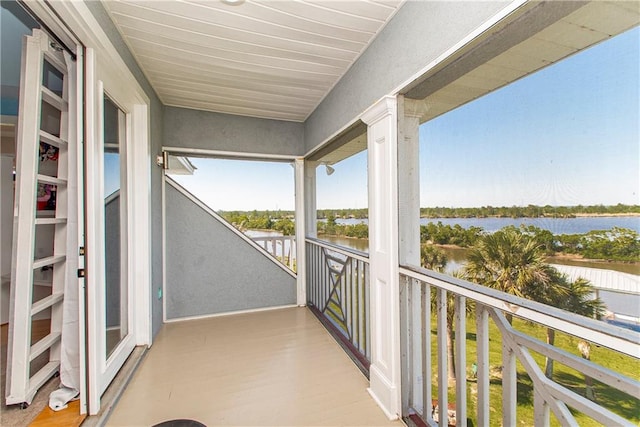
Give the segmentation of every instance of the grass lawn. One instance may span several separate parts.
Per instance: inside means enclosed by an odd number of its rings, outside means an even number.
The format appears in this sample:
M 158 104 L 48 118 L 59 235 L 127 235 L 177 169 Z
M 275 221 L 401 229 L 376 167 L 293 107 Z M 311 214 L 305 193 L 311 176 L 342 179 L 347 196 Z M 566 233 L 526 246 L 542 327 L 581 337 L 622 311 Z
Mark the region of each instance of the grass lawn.
M 491 409 L 490 421 L 492 426 L 502 426 L 502 382 L 501 377 L 502 353 L 501 335 L 497 327 L 490 321 L 490 364 L 491 374 L 490 387 Z M 640 424 L 640 401 L 616 389 L 594 380 L 593 387 L 596 403 L 618 414 L 636 424 Z M 597 364 L 636 380 L 640 380 L 640 360 L 616 352 L 605 348 L 591 345 L 591 361 Z M 530 426 L 534 424 L 533 392 L 533 383 L 518 361 L 517 372 L 517 418 L 519 425 Z M 467 318 L 467 364 L 466 368 L 468 416 L 477 427 L 476 418 L 477 389 L 475 380 L 471 379 L 471 366 L 476 360 L 476 331 L 475 318 Z M 584 374 L 554 361 L 553 380 L 579 394 L 585 397 L 585 379 Z M 546 338 L 546 328 L 514 317 L 513 328 L 545 342 Z M 555 345 L 563 350 L 581 356 L 578 347 L 579 339 L 556 331 Z M 433 397 L 437 399 L 437 371 L 436 322 L 434 316 L 431 320 Z M 579 426 L 597 426 L 602 425 L 586 415 L 573 411 Z M 534 352 L 530 352 L 543 371 L 546 358 Z M 448 390 L 449 402 L 455 402 L 455 389 L 452 385 Z M 551 411 L 551 425 L 561 425 Z M 458 377 L 461 371 L 458 366 Z

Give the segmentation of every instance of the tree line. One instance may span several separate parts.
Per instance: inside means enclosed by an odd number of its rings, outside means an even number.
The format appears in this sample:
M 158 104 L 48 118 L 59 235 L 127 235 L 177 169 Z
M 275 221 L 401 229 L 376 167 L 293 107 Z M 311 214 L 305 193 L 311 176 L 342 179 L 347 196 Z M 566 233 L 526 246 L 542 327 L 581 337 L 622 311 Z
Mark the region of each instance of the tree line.
M 515 229 L 526 235 L 531 237 L 547 256 L 562 254 L 574 254 L 581 255 L 585 258 L 629 262 L 635 262 L 640 261 L 640 234 L 634 230 L 618 227 L 614 227 L 608 230 L 593 230 L 583 234 L 565 234 L 555 235 L 549 231 L 531 225 L 527 226 L 521 225 L 520 227 L 510 226 L 505 227 L 501 230 Z M 471 227 L 466 229 L 457 224 L 452 226 L 438 222 L 420 226 L 422 243 L 445 244 L 469 248 L 474 246 L 489 234 L 480 227 Z
M 521 227 L 508 226 L 503 229 L 514 228 L 531 237 L 539 244 L 546 255 L 569 254 L 581 255 L 585 258 L 629 262 L 640 262 L 640 234 L 634 230 L 618 227 L 607 230 L 593 230 L 584 234 L 565 234 L 555 235 L 549 231 L 530 225 Z M 441 245 L 451 245 L 467 248 L 473 247 L 488 233 L 481 227 L 473 226 L 466 229 L 458 224 L 448 225 L 438 222 L 420 226 L 420 239 L 422 243 L 431 243 Z M 279 231 L 284 235 L 295 235 L 295 224 L 292 218 L 285 214 L 275 215 L 267 211 L 261 212 L 255 211 L 251 213 L 241 212 L 224 212 L 223 217 L 241 230 L 254 229 Z M 368 224 L 337 224 L 335 216 L 330 216 L 324 221 L 318 221 L 317 226 L 318 234 L 358 238 L 368 238 Z
M 585 206 L 581 205 L 573 206 L 553 206 L 549 205 L 543 206 L 531 205 L 525 206 L 495 207 L 489 206 L 470 208 L 448 208 L 444 207 L 422 208 L 420 210 L 421 217 L 428 218 L 480 218 L 491 217 L 514 218 L 537 218 L 541 217 L 556 218 L 569 218 L 581 215 L 627 215 L 640 214 L 640 205 L 628 205 L 618 204 L 613 206 L 597 205 Z
M 424 218 L 478 218 L 493 217 L 516 218 L 537 218 L 541 217 L 568 218 L 583 215 L 640 215 L 640 205 L 630 205 L 618 204 L 611 205 L 543 206 L 532 205 L 524 206 L 498 207 L 487 206 L 481 207 L 454 208 L 440 207 L 426 207 L 420 208 L 420 216 Z M 269 218 L 275 221 L 282 219 L 293 219 L 296 212 L 289 210 L 255 210 L 251 211 L 217 211 L 227 220 L 234 222 L 242 217 L 263 218 Z M 368 217 L 368 208 L 353 208 L 349 209 L 317 209 L 317 219 L 323 220 L 332 218 L 349 219 L 347 218 L 363 219 Z

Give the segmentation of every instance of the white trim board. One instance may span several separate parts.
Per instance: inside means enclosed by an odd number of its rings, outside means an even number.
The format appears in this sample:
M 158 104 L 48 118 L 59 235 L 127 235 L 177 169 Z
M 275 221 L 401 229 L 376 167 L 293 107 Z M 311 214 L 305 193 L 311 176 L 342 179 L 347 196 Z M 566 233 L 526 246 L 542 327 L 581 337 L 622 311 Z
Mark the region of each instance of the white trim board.
M 195 157 L 204 157 L 228 159 L 249 160 L 282 161 L 292 162 L 301 157 L 297 155 L 262 154 L 260 153 L 239 152 L 219 150 L 198 149 L 190 148 L 185 148 L 169 146 L 163 146 L 161 151 L 165 151 L 172 155 L 180 155 L 188 157 L 191 155 Z

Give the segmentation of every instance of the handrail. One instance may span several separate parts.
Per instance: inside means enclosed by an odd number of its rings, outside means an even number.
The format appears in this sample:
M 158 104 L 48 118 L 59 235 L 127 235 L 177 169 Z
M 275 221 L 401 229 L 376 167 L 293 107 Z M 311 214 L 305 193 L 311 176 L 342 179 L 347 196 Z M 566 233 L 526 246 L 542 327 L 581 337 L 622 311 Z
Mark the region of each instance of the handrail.
M 339 253 L 346 256 L 352 257 L 361 261 L 365 262 L 369 262 L 369 255 L 365 252 L 359 251 L 354 249 L 348 248 L 341 246 L 328 242 L 315 238 L 310 237 L 306 237 L 305 240 L 306 242 L 315 244 L 322 247 L 326 248 Z
M 369 259 L 365 254 L 349 250 L 311 238 L 306 239 L 307 304 L 361 370 L 368 376 L 371 350 L 369 304 Z
M 475 359 L 471 372 L 475 379 L 476 421 L 478 425 L 489 425 L 493 408 L 502 405 L 502 425 L 516 425 L 518 414 L 520 373 L 517 364 L 521 365 L 532 384 L 533 416 L 535 425 L 549 425 L 550 412 L 554 414 L 562 425 L 578 425 L 571 408 L 604 425 L 634 425 L 609 404 L 605 404 L 595 397 L 593 381 L 620 391 L 635 399 L 640 399 L 640 381 L 590 360 L 588 348 L 592 344 L 608 348 L 640 360 L 640 333 L 585 317 L 436 272 L 413 266 L 400 266 L 401 332 L 403 386 L 402 391 L 402 415 L 418 424 L 437 425 L 438 420 L 448 419 L 449 424 L 464 425 L 469 415 L 467 401 L 469 387 L 466 380 L 467 354 L 467 341 L 466 324 L 469 307 L 467 301 L 474 302 L 475 320 Z M 511 315 L 553 331 L 562 332 L 582 339 L 580 346 L 581 356 L 562 349 L 514 327 L 506 315 Z M 502 389 L 502 404 L 491 396 L 490 386 L 492 382 L 489 346 L 493 339 L 494 345 L 502 346 L 499 385 Z M 585 394 L 572 386 L 554 378 L 553 361 L 584 374 Z M 450 408 L 448 403 L 451 374 L 456 379 L 454 409 Z M 489 318 L 499 331 L 499 339 L 494 340 L 489 331 Z M 544 370 L 534 358 L 533 353 L 546 357 Z M 434 316 L 437 324 L 437 333 L 433 344 L 431 322 Z M 432 346 L 435 346 L 436 358 L 432 358 Z M 432 389 L 437 383 L 437 397 Z M 453 313 L 448 309 L 449 304 L 453 304 Z
M 415 279 L 424 281 L 454 293 L 474 300 L 484 305 L 508 312 L 517 317 L 546 325 L 554 329 L 588 340 L 592 343 L 606 347 L 633 357 L 640 358 L 640 333 L 604 322 L 578 315 L 547 305 L 534 301 L 522 298 L 444 274 L 413 266 L 401 266 L 399 272 Z

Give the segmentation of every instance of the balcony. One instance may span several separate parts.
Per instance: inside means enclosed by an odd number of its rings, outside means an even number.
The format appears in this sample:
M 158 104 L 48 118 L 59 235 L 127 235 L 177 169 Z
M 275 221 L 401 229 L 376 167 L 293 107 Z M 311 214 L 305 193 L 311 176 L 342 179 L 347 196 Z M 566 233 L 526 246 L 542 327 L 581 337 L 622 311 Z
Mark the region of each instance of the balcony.
M 192 418 L 210 425 L 401 425 L 400 421 L 390 421 L 367 392 L 369 370 L 372 358 L 370 267 L 369 255 L 307 237 L 306 246 L 307 308 L 288 308 L 166 324 L 110 418 L 109 425 L 150 425 L 169 419 Z M 606 367 L 601 358 L 592 358 L 576 349 L 582 345 L 593 346 L 593 354 L 616 349 L 616 356 L 640 367 L 640 339 L 637 333 L 424 269 L 399 266 L 402 417 L 406 425 L 439 425 L 438 420 L 447 419 L 449 425 L 507 425 L 524 424 L 549 425 L 557 421 L 562 425 L 634 425 L 640 400 L 640 382 Z M 538 332 L 550 329 L 576 343 L 574 353 L 546 343 L 543 336 L 530 333 L 536 328 Z M 556 374 L 546 377 L 542 360 L 546 357 L 555 361 Z M 454 359 L 448 359 L 448 325 L 453 326 Z M 449 363 L 456 365 L 458 381 L 450 379 Z

